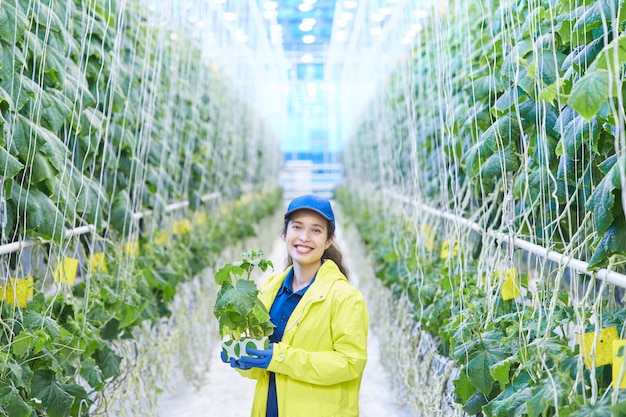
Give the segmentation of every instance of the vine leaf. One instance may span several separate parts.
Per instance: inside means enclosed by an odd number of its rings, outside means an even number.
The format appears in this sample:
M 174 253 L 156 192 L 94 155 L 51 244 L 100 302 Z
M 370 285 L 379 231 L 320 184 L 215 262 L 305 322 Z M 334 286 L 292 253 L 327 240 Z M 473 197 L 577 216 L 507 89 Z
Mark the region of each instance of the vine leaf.
M 612 409 L 610 396 L 604 396 L 598 399 L 593 405 L 590 402 L 583 405 L 579 408 L 567 416 L 571 417 L 610 417 L 623 414 L 615 413 L 613 412 L 617 410 Z
M 215 312 L 218 314 L 229 310 L 233 310 L 244 316 L 248 315 L 254 307 L 258 292 L 255 281 L 242 279 L 237 281 L 235 286 L 227 286 L 224 291 L 220 291 L 219 300 L 215 306 Z
M 90 386 L 96 389 L 101 388 L 104 384 L 104 379 L 102 373 L 100 369 L 96 364 L 94 358 L 87 358 L 83 363 L 80 370 L 80 374 Z
M 29 24 L 27 16 L 23 13 L 21 9 L 9 3 L 3 4 L 0 10 L 0 38 L 10 44 L 14 43 L 19 39 L 21 39 Z
M 469 380 L 466 373 L 460 372 L 457 379 L 453 380 L 454 387 L 454 393 L 462 402 L 466 402 L 472 395 L 475 391 L 474 387 Z
M 626 62 L 626 35 L 622 34 L 607 45 L 603 49 L 593 62 L 592 66 L 598 69 L 615 69 L 620 68 L 620 64 Z M 615 60 L 617 57 L 617 63 Z
M 562 134 L 562 139 L 565 151 L 570 158 L 576 160 L 578 157 L 578 152 L 585 139 L 593 146 L 597 141 L 599 134 L 598 124 L 595 119 L 589 122 L 586 121 L 582 115 L 580 115 L 573 118 L 564 128 Z
M 12 178 L 20 172 L 24 166 L 21 162 L 7 151 L 4 147 L 0 147 L 0 175 L 5 178 Z
M 23 399 L 16 387 L 7 381 L 0 381 L 0 404 L 9 415 L 15 417 L 27 417 L 31 415 L 32 409 Z
M 623 216 L 614 221 L 603 236 L 593 254 L 588 267 L 590 270 L 597 269 L 605 264 L 608 258 L 613 255 L 619 255 L 626 256 L 626 220 Z
M 511 384 L 506 386 L 506 387 L 495 399 L 490 402 L 491 412 L 489 415 L 500 416 L 507 416 L 515 417 L 524 415 L 526 412 L 526 401 L 532 397 L 531 388 L 529 385 L 530 378 L 527 374 L 523 373 Z
M 623 157 L 621 163 L 614 163 L 595 189 L 585 205 L 586 209 L 592 212 L 597 232 L 601 237 L 606 232 L 614 220 L 613 209 L 615 202 L 614 189 L 621 189 L 620 167 L 624 167 L 626 163 L 626 157 Z
M 587 73 L 574 84 L 571 94 L 567 102 L 571 106 L 588 121 L 596 115 L 601 106 L 609 97 L 609 71 L 602 69 L 598 69 Z
M 501 351 L 496 348 L 488 349 L 483 347 L 483 349 L 477 352 L 467 365 L 467 369 L 469 381 L 474 385 L 479 392 L 485 395 L 489 395 L 494 387 L 495 381 L 491 375 L 490 368 L 497 363 L 505 358 L 507 356 Z
M 115 377 L 120 375 L 120 365 L 122 357 L 114 352 L 108 345 L 100 345 L 99 349 L 95 354 L 96 363 L 101 370 L 104 378 L 110 378 Z
M 69 415 L 72 403 L 74 402 L 74 397 L 65 391 L 56 379 L 54 372 L 46 370 L 40 370 L 35 373 L 32 385 L 33 397 L 40 399 L 45 407 L 48 417 L 64 417 Z

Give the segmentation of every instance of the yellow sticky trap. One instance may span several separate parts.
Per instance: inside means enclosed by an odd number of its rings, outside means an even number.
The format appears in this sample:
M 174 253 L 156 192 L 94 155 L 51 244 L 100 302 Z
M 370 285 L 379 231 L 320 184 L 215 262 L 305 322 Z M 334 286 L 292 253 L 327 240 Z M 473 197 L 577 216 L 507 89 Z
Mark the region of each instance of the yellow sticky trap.
M 193 224 L 198 225 L 202 226 L 206 225 L 207 216 L 207 212 L 195 212 L 193 216 Z
M 65 283 L 70 285 L 74 284 L 78 266 L 78 259 L 72 258 L 63 258 L 56 266 L 53 274 L 56 282 Z
M 433 232 L 429 232 L 426 242 L 426 249 L 430 252 L 434 251 L 435 247 L 435 241 L 436 237 L 434 233 Z
M 6 285 L 2 287 L 3 299 L 15 306 L 22 308 L 26 307 L 28 301 L 32 299 L 34 295 L 34 281 L 33 277 L 29 275 L 25 279 L 15 278 L 9 278 Z
M 612 351 L 613 355 L 612 362 L 612 377 L 613 385 L 614 389 L 619 389 L 626 388 L 626 371 L 625 369 L 624 374 L 620 380 L 620 374 L 624 365 L 624 359 L 626 348 L 626 340 L 613 340 L 612 345 Z
M 456 256 L 458 252 L 458 241 L 454 240 L 444 240 L 442 244 L 442 246 L 440 254 L 440 259 L 445 259 L 449 257 L 450 256 Z
M 186 219 L 182 219 L 174 222 L 172 227 L 172 231 L 173 235 L 178 236 L 185 235 L 183 234 L 188 234 L 191 230 L 192 229 L 190 221 Z
M 139 242 L 135 240 L 136 241 L 132 241 L 124 242 L 123 245 L 123 249 L 128 255 L 132 257 L 136 257 L 139 253 Z
M 98 270 L 108 272 L 108 266 L 107 268 L 105 253 L 103 252 L 99 252 L 97 253 L 93 253 L 88 256 L 88 262 L 90 270 Z
M 425 240 L 425 246 L 427 251 L 431 252 L 434 250 L 435 246 L 435 235 L 431 230 L 429 224 L 425 224 L 420 227 L 420 233 L 421 239 L 424 243 Z
M 616 326 L 612 326 L 601 330 L 598 336 L 595 346 L 595 354 L 592 354 L 592 349 L 594 345 L 595 332 L 589 332 L 580 336 L 581 352 L 583 356 L 583 360 L 586 368 L 591 370 L 593 362 L 593 358 L 595 357 L 595 367 L 611 364 L 613 360 L 613 347 L 612 342 L 619 339 Z
M 161 244 L 167 244 L 169 239 L 168 236 L 167 232 L 164 230 L 159 230 L 154 234 L 153 243 L 158 245 Z
M 506 271 L 498 270 L 497 273 L 498 277 L 501 278 L 504 272 L 504 280 L 501 289 L 501 295 L 504 300 L 508 300 L 516 298 L 521 296 L 521 284 L 517 275 L 516 268 L 512 267 L 505 270 Z

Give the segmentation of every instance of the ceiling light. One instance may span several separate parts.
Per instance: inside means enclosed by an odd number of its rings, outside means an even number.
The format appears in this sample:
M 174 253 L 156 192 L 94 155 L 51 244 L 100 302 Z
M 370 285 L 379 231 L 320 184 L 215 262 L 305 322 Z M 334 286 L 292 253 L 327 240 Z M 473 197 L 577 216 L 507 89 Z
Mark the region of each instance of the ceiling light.
M 352 20 L 354 16 L 355 15 L 351 12 L 344 12 L 340 14 L 340 18 L 344 20 Z
M 301 31 L 303 32 L 307 32 L 313 29 L 313 27 L 309 25 L 308 25 L 303 22 L 298 26 Z
M 237 17 L 236 14 L 237 13 L 231 12 L 226 12 L 223 17 L 225 21 L 231 22 L 235 21 Z
M 428 16 L 428 12 L 426 10 L 422 9 L 415 11 L 415 13 L 416 17 L 420 19 L 426 18 Z
M 316 3 L 317 0 L 302 0 L 303 2 L 303 3 L 312 5 Z
M 348 23 L 344 20 L 340 19 L 336 21 L 335 24 L 338 27 L 346 27 Z
M 311 63 L 313 60 L 313 56 L 310 54 L 306 54 L 302 56 L 300 60 L 301 60 L 302 63 Z
M 423 28 L 421 24 L 417 23 L 418 24 L 413 24 L 411 27 L 411 31 L 415 33 L 420 32 L 422 29 Z
M 344 1 L 343 5 L 345 9 L 352 9 L 356 8 L 358 4 L 357 1 L 351 0 L 347 1 Z
M 277 17 L 277 11 L 275 10 L 265 10 L 263 14 L 264 18 L 268 20 L 271 20 Z
M 310 44 L 314 43 L 316 38 L 315 37 L 314 35 L 306 35 L 302 37 L 302 42 L 306 44 Z
M 371 27 L 369 31 L 371 35 L 376 36 L 380 35 L 382 33 L 382 29 L 379 27 Z
M 313 6 L 309 4 L 303 4 L 305 3 L 298 5 L 298 9 L 302 12 L 308 12 L 312 10 L 313 8 Z
M 269 1 L 264 4 L 264 8 L 270 10 L 274 10 L 278 7 L 278 3 L 275 1 Z

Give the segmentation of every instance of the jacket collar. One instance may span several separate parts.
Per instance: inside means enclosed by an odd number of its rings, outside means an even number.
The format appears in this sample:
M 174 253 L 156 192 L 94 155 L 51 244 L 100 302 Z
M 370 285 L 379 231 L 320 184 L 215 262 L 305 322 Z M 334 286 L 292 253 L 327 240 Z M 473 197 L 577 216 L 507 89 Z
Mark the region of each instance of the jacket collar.
M 312 298 L 315 300 L 321 300 L 325 298 L 333 284 L 339 280 L 346 280 L 346 278 L 341 272 L 335 262 L 329 259 L 325 259 L 318 271 L 315 279 L 311 286 L 304 295 L 303 298 Z M 281 273 L 275 275 L 269 279 L 266 287 L 261 291 L 261 297 L 265 304 L 270 304 L 282 286 L 284 280 L 293 267 L 289 266 L 286 270 Z

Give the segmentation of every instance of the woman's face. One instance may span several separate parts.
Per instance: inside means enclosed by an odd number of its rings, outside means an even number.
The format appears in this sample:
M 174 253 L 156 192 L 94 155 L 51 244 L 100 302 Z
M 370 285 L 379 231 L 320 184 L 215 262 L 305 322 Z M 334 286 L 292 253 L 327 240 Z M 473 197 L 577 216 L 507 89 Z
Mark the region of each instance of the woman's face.
M 288 252 L 294 263 L 302 265 L 308 265 L 320 262 L 324 252 L 332 244 L 332 238 L 328 238 L 327 220 L 316 212 L 304 209 L 294 212 L 287 225 L 285 236 L 286 247 Z

